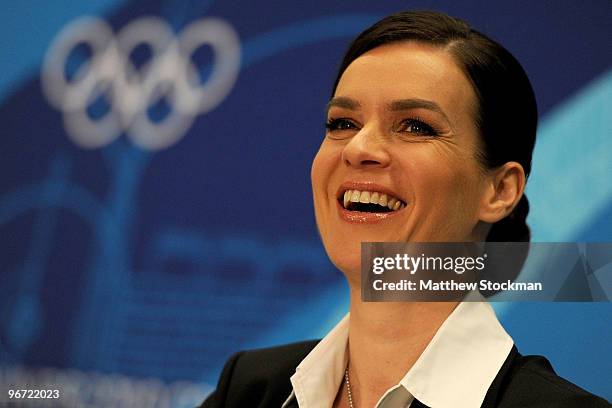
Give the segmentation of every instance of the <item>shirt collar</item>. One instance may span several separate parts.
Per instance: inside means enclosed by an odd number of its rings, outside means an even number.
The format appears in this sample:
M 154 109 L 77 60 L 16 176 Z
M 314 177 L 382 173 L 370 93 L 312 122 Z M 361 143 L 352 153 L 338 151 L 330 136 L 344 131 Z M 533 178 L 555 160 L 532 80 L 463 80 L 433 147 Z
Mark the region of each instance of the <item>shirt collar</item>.
M 296 372 L 291 378 L 294 393 L 300 407 L 328 407 L 332 406 L 344 374 L 348 359 L 346 351 L 348 341 L 349 319 L 348 313 L 317 345 L 296 368 Z
M 399 383 L 417 399 L 428 407 L 445 408 L 461 406 L 466 408 L 480 407 L 490 386 L 513 346 L 513 341 L 498 321 L 492 308 L 479 293 L 471 293 L 469 301 L 461 302 L 444 322 L 419 358 Z M 291 378 L 294 393 L 300 407 L 327 407 L 332 406 L 343 377 L 348 357 L 346 352 L 347 348 L 349 321 L 348 313 L 307 356 L 298 366 L 295 373 Z M 390 394 L 395 386 L 385 394 Z
M 461 302 L 442 325 L 414 365 L 400 382 L 414 397 L 427 406 L 439 408 L 462 407 L 481 407 L 488 390 L 511 350 L 514 342 L 500 324 L 492 308 L 479 293 L 472 293 L 470 301 Z

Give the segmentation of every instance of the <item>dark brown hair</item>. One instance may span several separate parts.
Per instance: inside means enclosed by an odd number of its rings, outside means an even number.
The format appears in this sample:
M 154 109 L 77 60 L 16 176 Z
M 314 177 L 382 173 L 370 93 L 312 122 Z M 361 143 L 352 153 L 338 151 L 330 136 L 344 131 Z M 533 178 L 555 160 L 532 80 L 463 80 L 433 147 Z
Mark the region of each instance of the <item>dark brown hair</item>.
M 409 11 L 393 14 L 379 21 L 361 33 L 351 44 L 342 61 L 332 92 L 333 97 L 341 76 L 350 63 L 369 50 L 385 44 L 404 41 L 417 41 L 441 47 L 451 55 L 473 85 L 478 101 L 475 122 L 479 130 L 483 146 L 477 157 L 485 168 L 493 169 L 513 160 L 523 165 L 527 178 L 531 170 L 531 159 L 535 141 L 538 117 L 535 96 L 527 75 L 517 60 L 502 46 L 469 26 L 465 21 L 435 11 Z M 526 223 L 529 207 L 527 198 L 524 194 L 512 213 L 493 225 L 487 237 L 486 241 L 508 241 L 525 242 L 530 240 L 530 231 Z

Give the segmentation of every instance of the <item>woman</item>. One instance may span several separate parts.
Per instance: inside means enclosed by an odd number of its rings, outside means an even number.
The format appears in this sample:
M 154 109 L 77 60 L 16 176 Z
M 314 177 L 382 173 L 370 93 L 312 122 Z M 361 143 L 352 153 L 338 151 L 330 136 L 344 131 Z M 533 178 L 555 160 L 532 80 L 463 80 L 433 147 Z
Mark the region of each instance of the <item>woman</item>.
M 507 51 L 460 20 L 435 12 L 404 12 L 383 19 L 354 39 L 342 63 L 327 110 L 326 136 L 311 168 L 316 219 L 323 243 L 332 262 L 346 275 L 350 289 L 350 312 L 323 340 L 235 354 L 226 364 L 215 392 L 202 406 L 397 407 L 603 407 L 609 404 L 557 376 L 544 357 L 522 357 L 486 302 L 366 303 L 360 299 L 360 242 L 401 242 L 529 241 L 529 230 L 525 222 L 529 206 L 523 190 L 530 171 L 537 121 L 537 110 L 532 88 L 521 66 Z

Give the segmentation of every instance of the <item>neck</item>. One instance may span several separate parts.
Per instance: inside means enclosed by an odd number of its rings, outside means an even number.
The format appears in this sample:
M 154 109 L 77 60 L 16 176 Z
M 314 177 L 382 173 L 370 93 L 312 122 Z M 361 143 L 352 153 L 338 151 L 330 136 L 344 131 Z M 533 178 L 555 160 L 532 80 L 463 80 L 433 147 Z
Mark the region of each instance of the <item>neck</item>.
M 362 302 L 360 288 L 351 285 L 350 294 L 349 352 L 349 370 L 354 406 L 374 406 L 386 390 L 397 384 L 414 364 L 432 339 L 438 329 L 458 304 L 457 302 Z

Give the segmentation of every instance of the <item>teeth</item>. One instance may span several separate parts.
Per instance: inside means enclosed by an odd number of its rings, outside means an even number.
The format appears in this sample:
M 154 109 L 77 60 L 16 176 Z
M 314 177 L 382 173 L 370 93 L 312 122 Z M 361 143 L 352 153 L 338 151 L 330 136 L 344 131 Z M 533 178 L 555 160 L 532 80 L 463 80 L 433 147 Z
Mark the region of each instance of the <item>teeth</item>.
M 387 201 L 388 199 L 386 194 L 382 194 L 380 197 L 378 204 L 382 206 L 387 206 Z
M 378 204 L 379 202 L 379 193 L 377 192 L 373 192 L 370 197 L 370 203 Z
M 405 203 L 392 196 L 388 196 L 387 194 L 374 191 L 348 190 L 344 192 L 343 201 L 344 208 L 348 208 L 351 202 L 354 203 L 362 203 L 366 204 L 368 203 L 377 204 L 384 207 L 388 207 L 391 211 L 396 211 L 405 207 Z
M 362 191 L 360 197 L 360 202 L 363 203 L 370 203 L 370 193 L 367 191 Z

